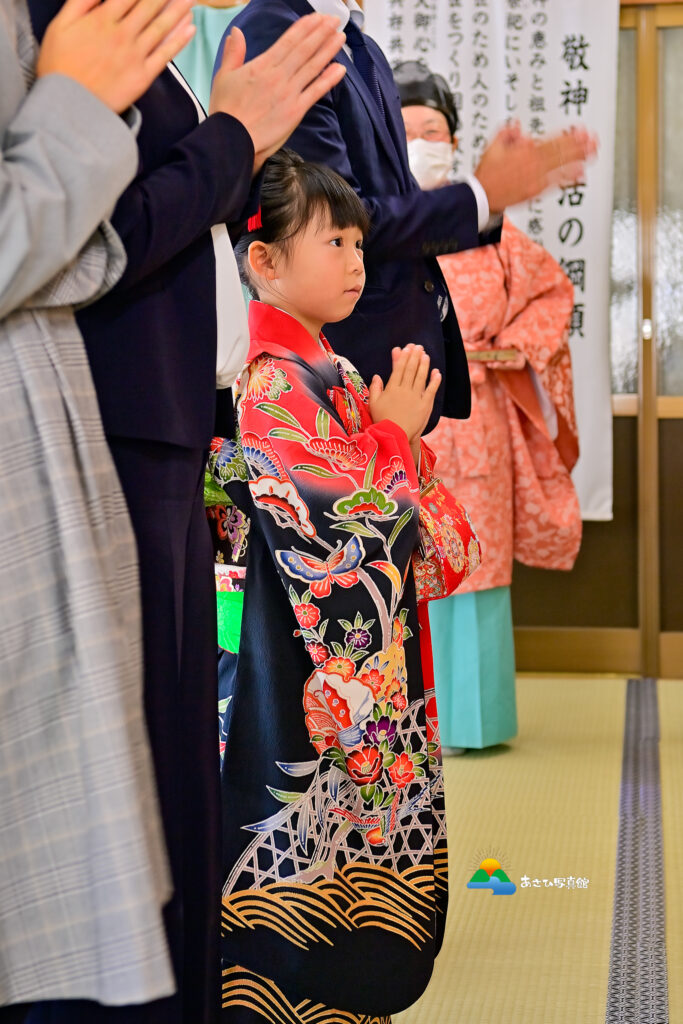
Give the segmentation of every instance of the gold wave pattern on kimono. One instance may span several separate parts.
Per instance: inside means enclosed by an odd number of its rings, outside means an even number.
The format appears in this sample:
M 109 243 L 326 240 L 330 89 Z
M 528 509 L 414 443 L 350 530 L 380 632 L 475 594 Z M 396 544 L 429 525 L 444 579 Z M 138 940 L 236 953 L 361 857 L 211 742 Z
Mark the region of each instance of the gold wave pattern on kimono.
M 434 850 L 434 874 L 435 888 L 442 891 L 445 896 L 448 892 L 448 852 L 447 847 L 442 847 Z
M 334 946 L 332 934 L 339 927 L 349 932 L 366 927 L 375 927 L 397 934 L 419 949 L 432 937 L 433 927 L 430 922 L 435 909 L 434 888 L 447 889 L 447 848 L 434 851 L 434 864 L 413 866 L 400 873 L 363 862 L 346 863 L 331 879 L 321 879 L 313 883 L 275 883 L 259 888 L 239 891 L 223 898 L 222 925 L 224 932 L 244 928 L 254 929 L 258 926 L 270 929 L 300 948 L 308 951 L 311 943 L 323 942 Z
M 273 982 L 239 967 L 232 967 L 223 972 L 223 990 L 222 1005 L 223 1009 L 242 1006 L 256 1013 L 271 1024 L 392 1024 L 389 1016 L 356 1015 L 350 1012 L 331 1009 L 322 1004 L 304 1000 L 294 1006 Z

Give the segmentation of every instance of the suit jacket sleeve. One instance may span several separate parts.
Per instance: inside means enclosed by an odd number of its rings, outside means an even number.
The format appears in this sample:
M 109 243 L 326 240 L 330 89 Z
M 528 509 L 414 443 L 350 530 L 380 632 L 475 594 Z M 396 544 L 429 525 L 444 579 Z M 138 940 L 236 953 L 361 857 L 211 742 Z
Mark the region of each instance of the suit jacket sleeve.
M 121 197 L 112 217 L 112 223 L 123 242 L 128 256 L 128 265 L 118 287 L 130 286 L 162 267 L 216 224 L 237 221 L 249 200 L 252 181 L 254 150 L 250 135 L 240 122 L 227 114 L 215 113 L 199 124 L 181 140 L 171 147 L 163 165 L 148 173 L 142 172 Z
M 430 191 L 415 190 L 402 194 L 372 193 L 362 189 L 354 174 L 335 104 L 337 90 L 349 87 L 343 82 L 325 96 L 308 112 L 287 143 L 305 159 L 321 163 L 333 169 L 349 182 L 362 199 L 371 218 L 372 226 L 365 248 L 367 257 L 375 261 L 405 259 L 436 255 L 479 246 L 477 203 L 472 189 L 465 182 Z M 292 23 L 292 19 L 276 11 L 246 20 L 244 26 L 247 43 L 247 60 L 251 59 L 268 49 Z M 225 35 L 219 49 L 214 70 L 221 64 Z
M 2 145 L 0 157 L 0 237 L 3 243 L 0 264 L 0 318 L 21 306 L 76 258 L 99 224 L 108 217 L 117 198 L 136 173 L 137 153 L 134 135 L 125 122 L 75 81 L 60 75 L 48 75 L 35 83 L 8 123 L 0 126 Z M 13 52 L 0 30 L 0 75 L 10 72 Z

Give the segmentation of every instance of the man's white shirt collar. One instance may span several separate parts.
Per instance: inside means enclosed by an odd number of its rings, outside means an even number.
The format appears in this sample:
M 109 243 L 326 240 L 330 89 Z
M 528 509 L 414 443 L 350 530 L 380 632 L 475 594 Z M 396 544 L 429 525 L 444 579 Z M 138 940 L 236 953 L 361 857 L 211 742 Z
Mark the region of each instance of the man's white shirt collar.
M 318 12 L 338 16 L 341 21 L 340 27 L 343 30 L 351 17 L 355 23 L 359 28 L 363 28 L 365 18 L 363 11 L 355 0 L 348 0 L 348 4 L 343 0 L 309 0 L 310 5 Z

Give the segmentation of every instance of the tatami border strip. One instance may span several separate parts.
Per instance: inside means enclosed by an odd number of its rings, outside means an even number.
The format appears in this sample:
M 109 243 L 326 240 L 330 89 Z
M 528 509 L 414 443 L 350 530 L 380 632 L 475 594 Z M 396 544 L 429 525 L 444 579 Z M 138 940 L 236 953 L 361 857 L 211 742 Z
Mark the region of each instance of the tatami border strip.
M 629 679 L 627 688 L 613 919 L 606 1015 L 606 1024 L 669 1024 L 667 959 L 665 932 L 665 899 L 659 744 L 660 734 L 656 680 L 649 679 Z

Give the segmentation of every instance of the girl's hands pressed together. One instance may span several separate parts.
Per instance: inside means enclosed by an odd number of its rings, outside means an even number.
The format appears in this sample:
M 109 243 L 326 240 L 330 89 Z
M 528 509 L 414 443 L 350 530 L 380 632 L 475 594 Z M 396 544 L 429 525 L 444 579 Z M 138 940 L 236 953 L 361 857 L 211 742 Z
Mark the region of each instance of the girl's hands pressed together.
M 385 387 L 377 374 L 373 377 L 369 390 L 369 409 L 374 423 L 387 418 L 402 428 L 408 437 L 414 456 L 419 455 L 419 439 L 429 419 L 441 378 L 440 370 L 435 369 L 429 374 L 430 360 L 422 346 L 410 344 L 401 349 L 396 347 L 392 351 L 392 372 Z

